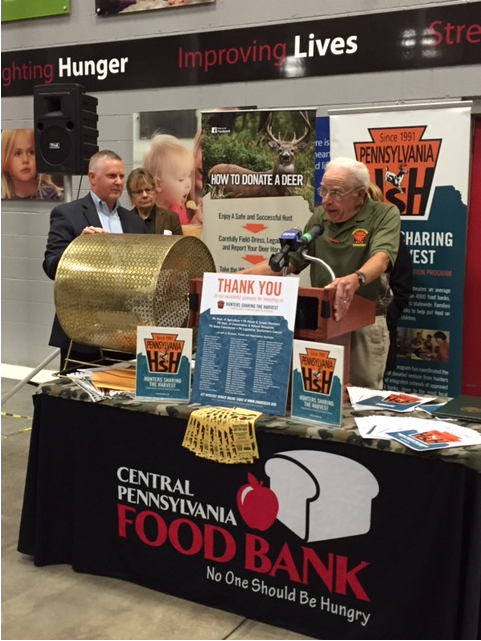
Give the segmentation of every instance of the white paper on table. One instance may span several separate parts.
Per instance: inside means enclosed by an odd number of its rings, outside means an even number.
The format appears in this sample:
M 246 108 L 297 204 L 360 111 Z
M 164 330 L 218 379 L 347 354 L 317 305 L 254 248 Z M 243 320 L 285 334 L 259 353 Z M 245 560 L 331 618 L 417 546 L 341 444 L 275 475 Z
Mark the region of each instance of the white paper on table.
M 353 409 L 358 411 L 371 410 L 382 411 L 387 409 L 380 407 L 378 405 L 358 404 L 362 401 L 368 400 L 369 398 L 378 397 L 386 398 L 392 394 L 399 394 L 399 392 L 392 390 L 375 390 L 370 388 L 358 387 L 352 386 L 354 387 L 347 387 L 347 389 Z M 411 396 L 422 399 L 420 405 L 402 410 L 404 414 L 411 412 L 419 408 L 421 404 L 425 404 L 435 400 L 436 397 L 427 397 L 414 394 Z M 392 409 L 388 411 L 397 411 Z
M 431 421 L 428 429 L 417 430 L 416 426 L 413 430 L 404 430 L 390 433 L 391 438 L 410 448 L 420 452 L 439 449 L 444 449 L 456 447 L 463 447 L 481 444 L 481 433 L 476 430 L 457 425 L 447 422 L 435 422 Z
M 363 438 L 373 438 L 378 439 L 393 440 L 393 437 L 388 434 L 390 432 L 399 431 L 409 431 L 414 429 L 418 431 L 428 430 L 433 428 L 433 421 L 429 419 L 410 418 L 402 416 L 397 417 L 373 415 L 365 417 L 355 417 L 356 424 L 360 433 Z M 436 426 L 439 424 L 436 421 Z
M 440 408 L 446 404 L 446 402 L 441 403 L 421 405 L 416 409 L 423 411 L 431 416 L 438 421 L 455 421 L 458 419 L 453 418 L 433 416 L 433 412 Z
M 356 424 L 360 433 L 363 438 L 391 440 L 396 440 L 414 449 L 423 450 L 453 447 L 458 447 L 481 444 L 481 431 L 456 425 L 448 421 L 434 421 L 430 419 L 424 419 L 409 417 L 369 416 L 367 417 L 355 417 Z M 423 443 L 422 433 L 433 434 L 435 431 L 441 435 L 444 432 L 457 438 L 449 442 L 445 442 L 428 439 Z M 412 438 L 416 434 L 422 436 Z M 418 446 L 414 447 L 417 442 Z
M 93 372 L 99 372 L 115 370 L 120 369 L 128 369 L 136 366 L 136 359 L 131 359 L 133 360 L 125 361 L 115 362 L 110 365 L 106 365 L 80 368 L 80 367 L 76 370 L 65 374 L 66 377 L 73 379 L 77 378 L 86 379 L 90 379 Z

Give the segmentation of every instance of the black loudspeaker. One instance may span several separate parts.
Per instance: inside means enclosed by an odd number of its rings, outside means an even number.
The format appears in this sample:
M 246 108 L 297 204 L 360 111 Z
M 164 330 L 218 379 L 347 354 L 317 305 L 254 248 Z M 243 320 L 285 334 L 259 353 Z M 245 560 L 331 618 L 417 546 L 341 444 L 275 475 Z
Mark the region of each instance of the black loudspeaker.
M 98 99 L 85 94 L 85 88 L 78 84 L 53 84 L 48 86 L 40 85 L 34 87 L 34 122 L 36 167 L 38 172 L 62 174 L 83 175 L 88 173 L 89 158 L 98 151 L 97 109 Z

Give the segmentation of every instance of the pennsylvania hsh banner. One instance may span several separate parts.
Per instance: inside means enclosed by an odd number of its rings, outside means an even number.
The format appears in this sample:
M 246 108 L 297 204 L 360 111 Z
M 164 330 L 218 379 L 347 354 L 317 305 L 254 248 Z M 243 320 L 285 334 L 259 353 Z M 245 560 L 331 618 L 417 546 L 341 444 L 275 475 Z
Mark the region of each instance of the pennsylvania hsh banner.
M 376 111 L 368 113 L 353 112 L 331 116 L 331 156 L 354 156 L 368 166 L 372 179 L 380 188 L 386 201 L 398 206 L 401 216 L 401 229 L 413 263 L 413 295 L 398 324 L 397 369 L 388 375 L 387 384 L 395 389 L 421 393 L 435 393 L 442 396 L 454 396 L 460 393 L 467 209 L 470 149 L 470 107 L 458 102 L 457 106 L 432 105 L 422 108 Z

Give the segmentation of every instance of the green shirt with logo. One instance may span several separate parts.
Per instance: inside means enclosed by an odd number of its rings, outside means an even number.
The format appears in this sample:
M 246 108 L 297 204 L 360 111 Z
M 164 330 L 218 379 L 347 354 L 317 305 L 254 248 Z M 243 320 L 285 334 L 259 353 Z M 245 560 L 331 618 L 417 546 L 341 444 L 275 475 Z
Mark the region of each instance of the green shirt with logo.
M 322 206 L 317 207 L 305 227 L 305 232 L 316 224 L 324 225 L 324 233 L 314 240 L 309 247 L 309 254 L 322 260 L 330 266 L 336 277 L 342 277 L 360 269 L 375 253 L 384 252 L 389 256 L 391 268 L 398 254 L 400 227 L 400 213 L 396 207 L 382 202 L 374 201 L 367 197 L 360 211 L 347 221 L 340 223 L 334 223 L 327 220 Z M 332 281 L 326 269 L 317 263 L 307 261 L 298 253 L 290 253 L 289 258 L 297 273 L 311 265 L 310 279 L 313 287 L 324 287 Z M 372 301 L 378 301 L 380 288 L 380 278 L 359 288 L 355 293 Z

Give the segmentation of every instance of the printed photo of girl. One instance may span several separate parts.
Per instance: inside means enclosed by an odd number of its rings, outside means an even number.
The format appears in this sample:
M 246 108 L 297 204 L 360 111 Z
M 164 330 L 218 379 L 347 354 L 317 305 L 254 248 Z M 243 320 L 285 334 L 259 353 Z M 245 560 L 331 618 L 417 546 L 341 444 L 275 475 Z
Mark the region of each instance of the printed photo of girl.
M 17 129 L 13 130 L 2 130 L 1 135 L 1 199 L 30 199 L 54 201 L 63 199 L 63 188 L 48 174 L 37 172 L 36 167 L 34 140 L 34 133 L 32 129 Z

